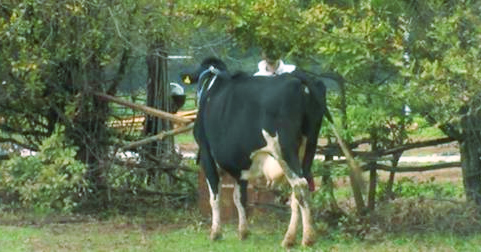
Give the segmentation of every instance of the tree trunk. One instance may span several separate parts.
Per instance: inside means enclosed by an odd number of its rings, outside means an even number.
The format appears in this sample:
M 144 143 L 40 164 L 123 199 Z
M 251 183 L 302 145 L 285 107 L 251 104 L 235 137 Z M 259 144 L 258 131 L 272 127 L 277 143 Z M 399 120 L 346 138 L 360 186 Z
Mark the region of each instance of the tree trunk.
M 368 204 L 368 209 L 372 212 L 375 208 L 376 196 L 377 180 L 378 176 L 376 168 L 377 161 L 372 161 L 368 163 L 369 170 L 370 172 L 369 181 Z M 375 131 L 376 130 L 373 130 L 370 135 L 371 135 L 371 152 L 375 152 L 379 150 L 378 146 L 377 135 Z
M 481 154 L 481 132 L 480 128 L 481 122 L 481 115 L 478 108 L 474 113 L 470 111 L 463 116 L 461 122 L 464 134 L 464 138 L 460 143 L 461 160 L 462 166 L 464 184 L 467 200 L 475 202 L 477 205 L 481 205 L 481 160 L 480 162 Z
M 165 47 L 163 41 L 159 41 L 152 46 L 150 53 L 147 57 L 148 74 L 147 93 L 147 106 L 169 112 L 171 111 L 170 104 L 170 86 L 168 81 L 167 66 L 167 54 L 161 50 Z M 153 116 L 148 116 L 147 115 L 144 134 L 149 136 L 158 134 L 162 131 L 167 131 L 172 128 L 170 122 Z M 157 156 L 169 155 L 174 153 L 174 147 L 173 136 L 168 136 L 164 140 L 152 143 L 148 148 L 148 153 Z
M 68 85 L 75 87 L 74 82 L 82 83 L 77 91 L 80 95 L 77 97 L 82 97 L 78 102 L 75 115 L 72 120 L 71 124 L 67 124 L 66 133 L 67 137 L 73 140 L 75 145 L 78 146 L 77 159 L 88 165 L 89 171 L 87 177 L 90 181 L 95 192 L 99 192 L 106 187 L 105 170 L 108 166 L 107 162 L 109 141 L 109 134 L 106 126 L 109 113 L 109 109 L 108 102 L 90 94 L 91 91 L 98 91 L 102 90 L 102 70 L 99 59 L 93 56 L 84 69 L 78 66 L 75 66 L 68 69 L 68 74 L 72 76 L 66 80 Z
M 167 65 L 168 56 L 164 51 L 164 42 L 159 40 L 153 44 L 149 53 L 146 58 L 148 69 L 147 96 L 147 106 L 169 112 L 171 112 L 170 101 L 170 83 L 168 82 Z M 141 155 L 143 159 L 148 167 L 148 183 L 154 185 L 172 184 L 175 181 L 170 174 L 163 172 L 162 167 L 163 163 L 175 163 L 179 162 L 178 158 L 175 154 L 174 144 L 174 140 L 173 136 L 168 136 L 160 140 L 143 146 Z M 171 121 L 147 115 L 146 118 L 144 132 L 146 137 L 154 136 L 164 131 L 169 131 L 173 128 Z M 156 164 L 153 166 L 151 160 Z

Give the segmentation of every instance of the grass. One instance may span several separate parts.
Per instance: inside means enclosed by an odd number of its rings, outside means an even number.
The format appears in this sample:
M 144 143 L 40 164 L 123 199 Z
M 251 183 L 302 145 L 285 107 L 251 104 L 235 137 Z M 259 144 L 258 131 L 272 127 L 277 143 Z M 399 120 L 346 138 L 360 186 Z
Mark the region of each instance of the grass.
M 69 224 L 50 224 L 39 227 L 31 226 L 22 227 L 14 226 L 0 226 L 0 251 L 163 251 L 167 252 L 190 251 L 282 251 L 281 242 L 284 228 L 271 228 L 266 225 L 259 227 L 253 224 L 251 229 L 252 235 L 245 241 L 238 241 L 234 225 L 225 226 L 222 240 L 213 242 L 208 239 L 208 230 L 204 224 L 200 227 L 192 225 L 164 230 L 161 225 L 153 230 L 146 230 L 144 226 L 140 224 L 126 223 L 115 221 Z M 463 236 L 452 234 L 439 234 L 435 232 L 422 234 L 388 234 L 362 240 L 354 237 L 335 237 L 328 235 L 319 237 L 317 243 L 311 248 L 305 248 L 296 245 L 291 251 L 477 251 L 481 245 L 481 234 Z
M 195 142 L 193 134 L 190 130 L 189 132 L 181 134 L 176 135 L 175 138 L 175 143 L 178 144 L 184 144 L 193 143 Z
M 288 223 L 288 214 L 267 214 L 250 219 L 251 235 L 244 241 L 237 240 L 236 223 L 229 223 L 223 226 L 223 236 L 221 240 L 213 242 L 208 239 L 209 220 L 190 208 L 174 210 L 167 210 L 134 215 L 117 215 L 104 219 L 99 219 L 86 217 L 80 218 L 25 216 L 0 212 L 0 251 L 163 251 L 247 251 L 264 252 L 284 250 L 280 245 Z M 317 242 L 310 248 L 303 248 L 298 244 L 289 251 L 478 251 L 481 246 L 481 225 L 477 211 L 467 204 L 441 201 L 430 201 L 415 199 L 401 199 L 384 205 L 380 205 L 377 212 L 373 214 L 370 228 L 362 227 L 354 221 L 342 222 L 336 227 L 319 228 L 325 216 L 315 215 L 319 230 Z
M 417 116 L 413 118 L 413 125 L 417 125 L 413 129 L 409 130 L 412 138 L 416 139 L 419 138 L 438 138 L 445 137 L 445 135 L 442 131 L 442 130 L 437 127 L 431 125 L 422 117 Z

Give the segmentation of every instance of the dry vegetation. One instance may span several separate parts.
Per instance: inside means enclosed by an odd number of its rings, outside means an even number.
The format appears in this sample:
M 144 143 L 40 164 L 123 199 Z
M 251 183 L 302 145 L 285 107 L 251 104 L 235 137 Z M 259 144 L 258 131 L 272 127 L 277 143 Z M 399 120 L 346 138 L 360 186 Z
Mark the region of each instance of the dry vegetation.
M 379 206 L 378 210 L 372 216 L 372 225 L 386 232 L 401 232 L 410 233 L 414 232 L 431 233 L 454 233 L 462 235 L 472 234 L 481 230 L 481 219 L 479 213 L 479 208 L 471 204 L 460 201 L 450 200 L 438 200 L 419 198 L 409 198 L 407 199 L 398 199 Z

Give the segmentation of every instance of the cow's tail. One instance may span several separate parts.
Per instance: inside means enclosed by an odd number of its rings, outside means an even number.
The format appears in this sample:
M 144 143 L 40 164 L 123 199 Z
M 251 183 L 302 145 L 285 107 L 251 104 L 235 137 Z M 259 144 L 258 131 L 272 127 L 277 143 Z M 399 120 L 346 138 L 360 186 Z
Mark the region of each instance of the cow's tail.
M 292 75 L 299 79 L 309 90 L 314 99 L 319 105 L 321 109 L 321 116 L 325 116 L 329 122 L 333 123 L 332 117 L 327 106 L 326 97 L 326 87 L 320 79 L 316 78 L 312 78 L 306 74 L 306 72 L 301 70 L 297 70 L 293 72 L 292 71 Z
M 329 110 L 327 106 L 326 105 L 324 112 L 325 115 L 327 120 L 332 124 L 334 123 L 333 120 L 333 119 Z

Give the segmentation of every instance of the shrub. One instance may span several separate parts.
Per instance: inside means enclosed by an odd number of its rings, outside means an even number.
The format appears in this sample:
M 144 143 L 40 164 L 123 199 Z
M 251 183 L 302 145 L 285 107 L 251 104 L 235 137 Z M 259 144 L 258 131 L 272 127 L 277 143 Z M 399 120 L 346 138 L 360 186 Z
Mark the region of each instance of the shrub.
M 399 197 L 417 197 L 440 198 L 461 198 L 464 194 L 464 189 L 462 185 L 458 185 L 448 182 L 439 182 L 435 180 L 435 177 L 431 177 L 429 180 L 423 181 L 418 181 L 412 178 L 408 177 L 403 177 L 393 185 L 393 192 Z M 386 186 L 381 181 L 381 190 L 378 191 L 378 196 L 381 197 L 385 194 L 385 190 Z
M 84 177 L 86 170 L 86 166 L 75 158 L 77 149 L 64 139 L 64 128 L 57 128 L 52 136 L 43 141 L 38 153 L 25 157 L 18 155 L 13 156 L 10 160 L 6 161 L 1 165 L 0 176 L 0 190 L 9 195 L 15 195 L 18 202 L 22 207 L 43 210 L 60 210 L 66 212 L 71 211 L 77 204 L 77 200 L 85 190 L 86 186 L 86 181 Z

